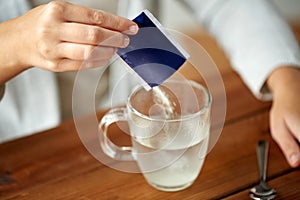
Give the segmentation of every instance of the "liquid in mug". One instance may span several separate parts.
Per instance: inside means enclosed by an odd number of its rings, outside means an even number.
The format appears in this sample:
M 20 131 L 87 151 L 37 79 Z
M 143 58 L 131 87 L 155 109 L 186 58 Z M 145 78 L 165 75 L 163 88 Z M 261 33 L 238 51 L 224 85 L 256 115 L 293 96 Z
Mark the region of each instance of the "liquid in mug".
M 193 123 L 186 124 L 183 122 L 181 130 L 178 132 L 175 131 L 176 137 L 167 137 L 175 133 L 166 132 L 163 130 L 151 138 L 141 138 L 133 137 L 133 145 L 137 153 L 137 160 L 145 178 L 150 184 L 158 189 L 166 191 L 175 191 L 183 189 L 191 185 L 198 176 L 203 164 L 207 150 L 209 126 L 201 127 L 200 125 L 196 129 Z M 133 133 L 135 132 L 134 125 L 131 128 Z M 172 131 L 172 128 L 167 128 L 167 131 Z M 177 126 L 174 126 L 174 130 L 177 129 Z

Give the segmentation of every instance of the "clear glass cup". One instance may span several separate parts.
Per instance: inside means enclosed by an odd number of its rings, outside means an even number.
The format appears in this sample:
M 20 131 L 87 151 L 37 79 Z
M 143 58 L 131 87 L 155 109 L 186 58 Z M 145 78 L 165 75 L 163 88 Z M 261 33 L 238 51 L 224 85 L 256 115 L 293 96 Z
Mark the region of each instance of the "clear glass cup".
M 210 131 L 210 118 L 211 96 L 206 88 L 196 82 L 185 80 L 174 80 L 168 81 L 154 89 L 147 91 L 142 87 L 136 88 L 129 97 L 126 106 L 111 109 L 102 119 L 99 125 L 99 136 L 102 149 L 107 155 L 116 160 L 128 161 L 135 160 L 139 167 L 141 172 L 149 184 L 158 189 L 164 191 L 178 191 L 187 188 L 195 181 L 199 174 L 207 154 Z M 108 137 L 107 129 L 110 125 L 119 121 L 127 121 L 129 125 L 129 133 L 132 143 L 132 147 L 124 147 L 116 146 Z

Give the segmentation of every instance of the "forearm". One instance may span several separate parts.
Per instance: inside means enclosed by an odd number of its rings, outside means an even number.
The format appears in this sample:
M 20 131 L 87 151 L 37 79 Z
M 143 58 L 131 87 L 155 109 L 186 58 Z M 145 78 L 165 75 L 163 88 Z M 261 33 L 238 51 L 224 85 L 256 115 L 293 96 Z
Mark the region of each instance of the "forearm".
M 30 67 L 23 63 L 20 55 L 21 55 L 24 47 L 22 45 L 22 37 L 20 37 L 21 33 L 18 30 L 18 24 L 17 19 L 13 19 L 0 24 L 0 43 L 2 47 L 1 49 L 0 47 L 0 85 L 2 85 L 10 79 L 22 72 Z

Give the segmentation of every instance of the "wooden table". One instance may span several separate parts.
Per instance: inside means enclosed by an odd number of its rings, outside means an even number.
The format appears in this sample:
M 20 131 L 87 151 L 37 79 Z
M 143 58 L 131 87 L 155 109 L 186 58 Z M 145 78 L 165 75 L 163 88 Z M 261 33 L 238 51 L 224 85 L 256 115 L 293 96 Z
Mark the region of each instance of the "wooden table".
M 256 144 L 258 140 L 263 139 L 268 140 L 270 145 L 268 171 L 267 177 L 269 184 L 277 190 L 279 199 L 300 199 L 300 169 L 291 169 L 286 162 L 280 150 L 270 137 L 268 118 L 271 102 L 261 102 L 255 99 L 236 73 L 232 70 L 228 61 L 222 51 L 211 37 L 204 34 L 198 40 L 210 54 L 218 66 L 225 84 L 227 99 L 227 111 L 224 129 L 216 145 L 207 157 L 203 169 L 194 184 L 189 188 L 179 192 L 161 192 L 148 185 L 141 174 L 124 173 L 107 167 L 90 155 L 81 142 L 76 131 L 73 120 L 66 121 L 56 128 L 27 137 L 0 145 L 0 200 L 17 199 L 78 199 L 82 200 L 89 199 L 105 199 L 109 200 L 118 199 L 218 199 L 249 199 L 248 194 L 249 189 L 258 183 L 258 170 L 256 154 Z M 197 81 L 198 79 L 192 69 L 184 68 L 181 70 L 190 78 Z M 100 111 L 99 120 L 105 112 Z M 300 34 L 296 31 L 298 39 Z

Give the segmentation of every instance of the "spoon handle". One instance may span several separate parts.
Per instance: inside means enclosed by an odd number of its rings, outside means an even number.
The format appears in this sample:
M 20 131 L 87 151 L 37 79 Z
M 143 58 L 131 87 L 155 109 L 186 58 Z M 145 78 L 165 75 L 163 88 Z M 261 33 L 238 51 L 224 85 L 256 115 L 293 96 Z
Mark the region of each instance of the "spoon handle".
M 263 140 L 262 140 L 258 142 L 257 147 L 257 152 L 259 168 L 260 177 L 260 181 L 266 181 L 266 174 L 267 164 L 268 146 L 268 142 Z

